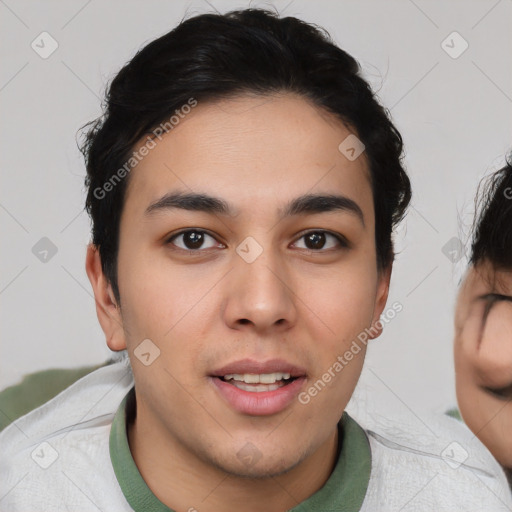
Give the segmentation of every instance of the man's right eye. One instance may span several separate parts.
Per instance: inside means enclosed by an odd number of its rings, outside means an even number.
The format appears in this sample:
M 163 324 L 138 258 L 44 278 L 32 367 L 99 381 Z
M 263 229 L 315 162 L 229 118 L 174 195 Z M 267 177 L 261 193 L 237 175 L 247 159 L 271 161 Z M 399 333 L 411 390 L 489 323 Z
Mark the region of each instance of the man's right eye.
M 214 242 L 218 243 L 214 237 L 203 230 L 195 229 L 188 229 L 172 235 L 167 241 L 166 244 L 175 246 L 181 250 L 191 252 L 198 252 L 202 249 L 208 249 L 216 246 L 210 242 L 209 246 L 205 248 L 203 244 L 210 239 Z M 179 240 L 179 243 L 175 242 Z

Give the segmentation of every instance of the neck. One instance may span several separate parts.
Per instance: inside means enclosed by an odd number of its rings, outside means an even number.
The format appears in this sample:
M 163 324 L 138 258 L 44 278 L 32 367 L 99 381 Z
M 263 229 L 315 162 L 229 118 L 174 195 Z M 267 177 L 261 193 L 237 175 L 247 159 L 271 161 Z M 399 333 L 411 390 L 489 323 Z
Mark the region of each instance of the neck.
M 338 431 L 337 427 L 323 444 L 311 454 L 307 456 L 294 467 L 281 474 L 274 476 L 255 478 L 242 477 L 228 473 L 188 451 L 184 445 L 170 435 L 168 430 L 148 425 L 138 413 L 132 425 L 128 425 L 128 438 L 132 455 L 140 473 L 148 486 L 159 500 L 173 510 L 199 510 L 203 512 L 212 512 L 220 510 L 227 512 L 255 512 L 264 509 L 269 512 L 283 512 L 289 510 L 308 498 L 316 492 L 325 484 L 332 472 L 337 461 Z

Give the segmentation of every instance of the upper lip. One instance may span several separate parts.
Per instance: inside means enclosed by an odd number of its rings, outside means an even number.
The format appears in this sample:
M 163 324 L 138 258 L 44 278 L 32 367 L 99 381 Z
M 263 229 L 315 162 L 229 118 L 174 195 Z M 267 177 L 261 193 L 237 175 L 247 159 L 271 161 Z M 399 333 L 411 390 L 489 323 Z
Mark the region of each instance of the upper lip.
M 251 359 L 244 359 L 229 363 L 221 368 L 216 370 L 211 373 L 211 376 L 216 377 L 222 377 L 231 374 L 267 374 L 280 372 L 285 373 L 289 373 L 291 377 L 301 377 L 306 375 L 305 369 L 281 359 L 273 359 L 261 362 Z

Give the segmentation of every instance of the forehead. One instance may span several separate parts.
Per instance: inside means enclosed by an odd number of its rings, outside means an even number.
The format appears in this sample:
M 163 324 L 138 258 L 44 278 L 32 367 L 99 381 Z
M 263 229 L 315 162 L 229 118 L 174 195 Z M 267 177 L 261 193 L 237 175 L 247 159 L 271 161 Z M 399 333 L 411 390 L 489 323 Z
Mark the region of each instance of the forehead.
M 491 262 L 486 261 L 475 266 L 470 268 L 465 279 L 465 285 L 468 291 L 469 292 L 492 291 L 492 292 L 508 294 L 508 293 L 512 292 L 512 269 L 505 270 L 496 268 Z
M 366 215 L 373 218 L 373 204 L 369 169 L 364 151 L 356 160 L 349 160 L 339 149 L 339 145 L 349 136 L 354 137 L 353 130 L 343 124 L 339 119 L 301 97 L 290 94 L 268 96 L 241 96 L 223 100 L 200 103 L 187 115 L 183 115 L 170 131 L 154 141 L 156 145 L 130 173 L 125 204 L 142 212 L 147 205 L 173 190 L 205 192 L 225 199 L 245 213 L 249 206 L 251 211 L 260 213 L 307 192 L 342 193 L 357 202 Z M 145 144 L 145 137 L 134 150 Z

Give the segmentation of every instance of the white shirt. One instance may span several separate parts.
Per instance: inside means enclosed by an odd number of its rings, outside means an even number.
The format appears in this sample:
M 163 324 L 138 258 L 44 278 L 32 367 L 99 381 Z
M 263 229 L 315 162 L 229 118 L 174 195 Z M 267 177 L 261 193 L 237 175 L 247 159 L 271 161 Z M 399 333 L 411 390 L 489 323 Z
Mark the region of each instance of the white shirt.
M 129 512 L 133 510 L 126 499 L 116 477 L 109 451 L 109 438 L 113 419 L 123 399 L 134 384 L 129 361 L 126 356 L 122 361 L 101 368 L 84 377 L 45 404 L 9 425 L 0 435 L 0 512 L 58 512 L 63 511 L 90 512 Z M 361 511 L 368 512 L 447 511 L 512 511 L 512 497 L 503 471 L 489 452 L 465 425 L 442 415 L 429 417 L 428 421 L 433 434 L 404 418 L 392 419 L 367 414 L 364 427 L 371 453 L 371 472 Z

